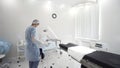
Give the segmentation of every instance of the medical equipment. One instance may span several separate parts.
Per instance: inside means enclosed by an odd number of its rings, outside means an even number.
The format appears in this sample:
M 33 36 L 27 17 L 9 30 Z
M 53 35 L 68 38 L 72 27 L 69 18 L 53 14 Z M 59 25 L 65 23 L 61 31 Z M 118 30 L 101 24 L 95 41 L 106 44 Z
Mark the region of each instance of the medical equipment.
M 79 46 L 75 44 L 70 43 L 68 44 L 60 44 L 60 48 L 68 52 L 68 53 L 72 58 L 80 63 L 81 63 L 81 68 L 119 68 L 120 66 L 120 55 L 117 55 L 115 54 L 102 51 L 97 51 L 88 47 L 83 46 Z
M 6 57 L 5 56 L 5 54 L 1 54 L 3 55 L 0 55 L 0 62 L 2 62 L 2 58 Z
M 50 50 L 57 49 L 55 50 L 59 49 L 59 45 L 61 42 L 61 40 L 57 39 L 47 39 L 47 41 L 48 45 L 44 46 L 43 49 L 44 51 L 48 51 Z
M 19 62 L 20 60 L 21 59 L 25 59 L 25 41 L 21 40 L 17 43 L 17 58 Z
M 0 41 L 0 54 L 7 54 L 10 49 L 11 44 L 5 41 Z
M 9 51 L 11 46 L 11 44 L 10 43 L 3 40 L 0 40 L 0 68 L 9 68 L 9 64 L 11 63 L 7 62 L 3 62 L 3 59 Z

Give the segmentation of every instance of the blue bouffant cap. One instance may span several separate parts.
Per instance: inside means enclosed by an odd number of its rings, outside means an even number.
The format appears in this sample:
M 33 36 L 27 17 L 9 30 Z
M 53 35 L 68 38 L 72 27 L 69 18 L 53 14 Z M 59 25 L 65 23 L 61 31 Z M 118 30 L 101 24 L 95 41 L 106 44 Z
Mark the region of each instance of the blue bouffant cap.
M 33 24 L 40 24 L 39 20 L 35 19 L 34 19 L 32 23 Z

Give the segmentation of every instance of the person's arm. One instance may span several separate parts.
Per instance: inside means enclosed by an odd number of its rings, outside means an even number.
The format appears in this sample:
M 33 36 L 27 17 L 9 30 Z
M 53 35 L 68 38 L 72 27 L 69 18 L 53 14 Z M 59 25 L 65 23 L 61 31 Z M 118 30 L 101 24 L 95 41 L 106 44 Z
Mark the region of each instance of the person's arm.
M 45 42 L 39 39 L 35 39 L 33 36 L 33 41 L 39 44 L 47 44 Z
M 32 36 L 32 42 L 35 43 L 35 38 L 36 37 Z
M 48 39 L 47 35 L 43 33 L 44 34 L 41 34 L 39 38 L 42 43 L 43 41 L 43 44 L 47 45 L 48 43 Z
M 36 39 L 34 34 L 30 34 L 32 35 L 32 42 L 35 43 L 40 44 L 44 44 L 46 43 L 41 40 Z
M 36 43 L 38 42 L 37 39 L 35 38 L 36 34 L 36 29 L 32 28 L 34 29 L 31 29 L 31 37 L 32 43 Z M 37 42 L 36 42 L 36 41 L 37 41 Z
M 47 45 L 48 45 L 48 41 L 43 41 L 42 39 L 40 40 L 39 40 L 42 44 Z
M 41 44 L 47 44 L 47 42 L 41 41 L 43 40 L 37 39 L 35 38 L 36 32 L 36 30 L 34 28 L 31 33 L 32 42 L 34 43 Z

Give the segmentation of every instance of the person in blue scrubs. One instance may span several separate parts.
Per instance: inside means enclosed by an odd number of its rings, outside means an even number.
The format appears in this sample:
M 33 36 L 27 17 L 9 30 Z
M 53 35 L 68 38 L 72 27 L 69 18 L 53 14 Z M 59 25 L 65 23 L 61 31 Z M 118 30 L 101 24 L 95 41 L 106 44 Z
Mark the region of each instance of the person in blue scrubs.
M 25 34 L 26 44 L 27 42 L 26 47 L 26 57 L 29 62 L 29 68 L 38 68 L 39 63 L 40 59 L 40 57 L 39 59 L 40 53 L 39 48 L 36 42 L 37 41 L 39 41 L 35 38 L 36 36 L 36 29 L 39 25 L 39 20 L 35 19 L 36 20 L 33 20 L 32 24 L 30 25 L 32 26 L 30 26 L 26 29 Z

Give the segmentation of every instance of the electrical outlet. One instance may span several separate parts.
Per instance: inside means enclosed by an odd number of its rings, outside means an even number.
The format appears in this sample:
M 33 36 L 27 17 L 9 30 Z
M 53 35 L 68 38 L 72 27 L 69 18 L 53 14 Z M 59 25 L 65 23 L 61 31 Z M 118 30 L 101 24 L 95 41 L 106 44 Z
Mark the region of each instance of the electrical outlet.
M 103 48 L 103 45 L 99 43 L 97 43 L 96 42 L 95 47 L 102 48 Z

